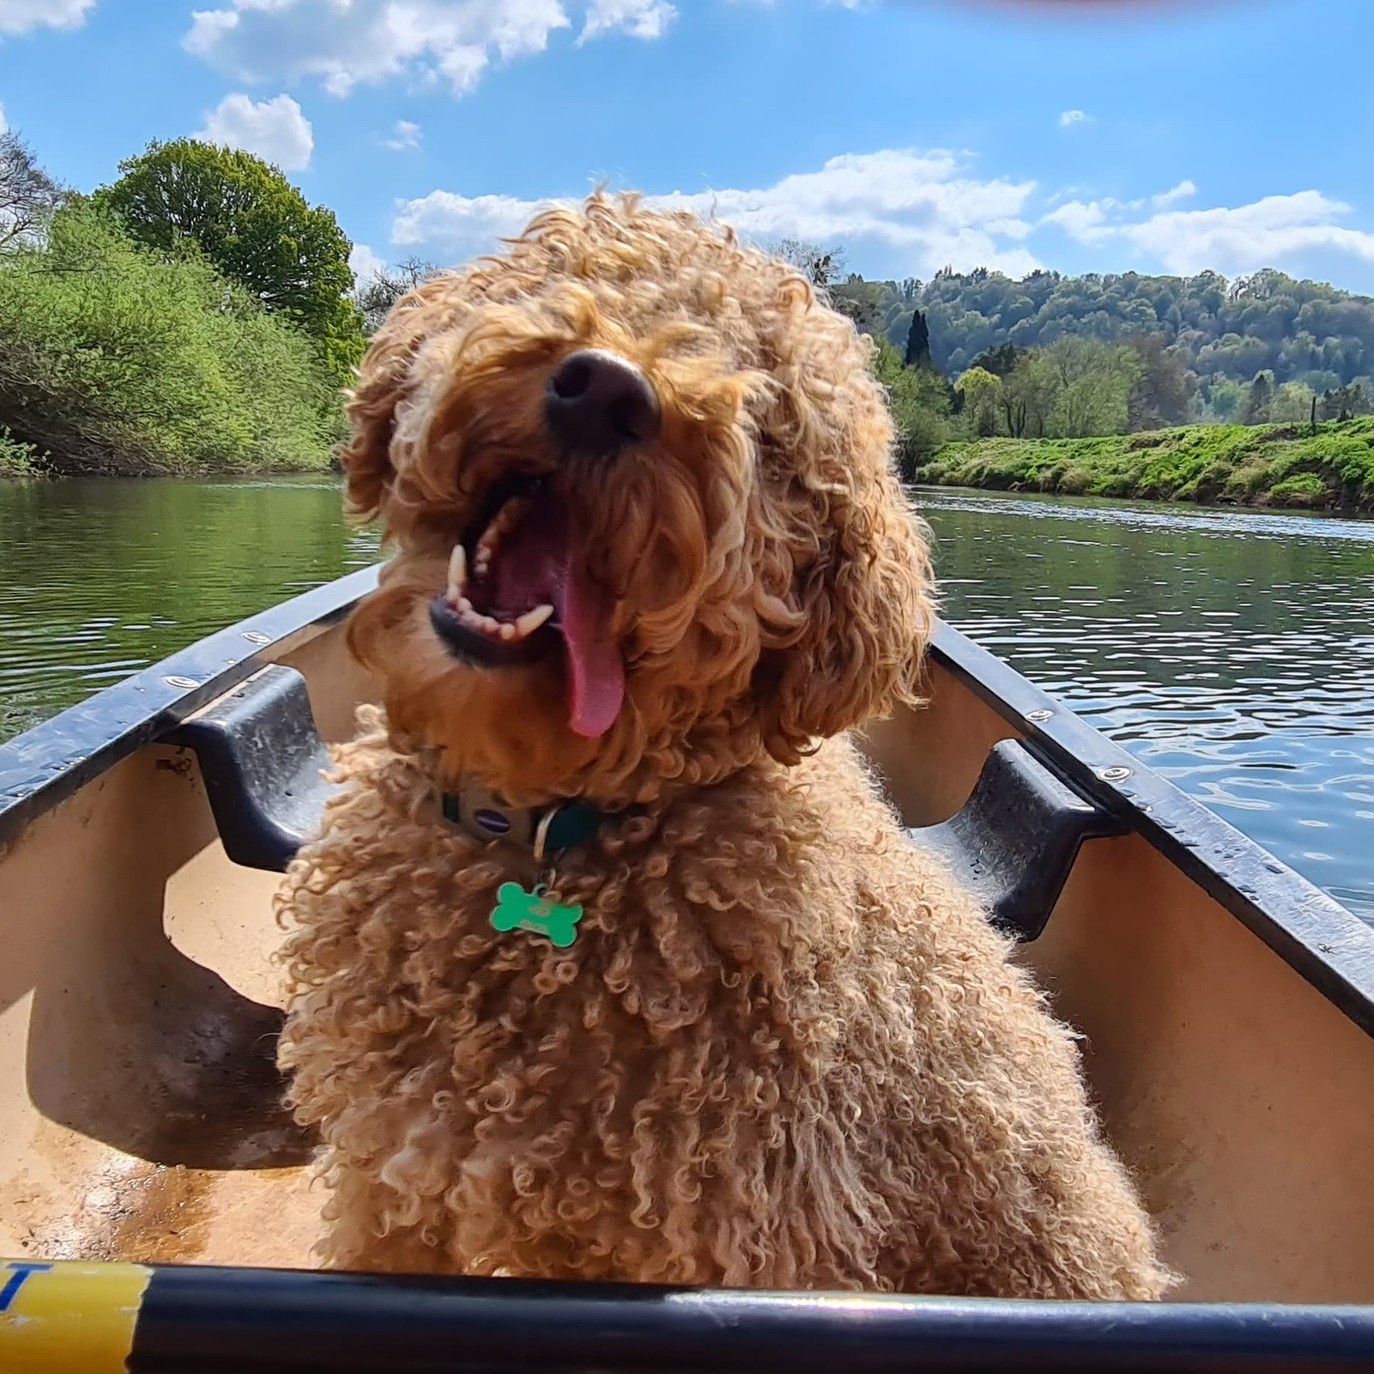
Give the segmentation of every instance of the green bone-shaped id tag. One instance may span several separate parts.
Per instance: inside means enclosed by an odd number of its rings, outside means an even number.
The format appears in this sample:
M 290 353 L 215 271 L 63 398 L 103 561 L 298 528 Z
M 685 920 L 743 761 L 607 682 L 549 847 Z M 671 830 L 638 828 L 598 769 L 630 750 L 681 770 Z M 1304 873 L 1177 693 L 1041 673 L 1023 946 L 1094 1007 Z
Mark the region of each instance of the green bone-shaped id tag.
M 531 892 L 515 882 L 505 882 L 498 889 L 496 906 L 490 914 L 490 923 L 497 931 L 506 932 L 517 928 L 546 936 L 556 947 L 565 948 L 573 944 L 577 935 L 576 927 L 583 914 L 581 905 L 561 905 L 545 898 L 546 884 L 537 884 Z

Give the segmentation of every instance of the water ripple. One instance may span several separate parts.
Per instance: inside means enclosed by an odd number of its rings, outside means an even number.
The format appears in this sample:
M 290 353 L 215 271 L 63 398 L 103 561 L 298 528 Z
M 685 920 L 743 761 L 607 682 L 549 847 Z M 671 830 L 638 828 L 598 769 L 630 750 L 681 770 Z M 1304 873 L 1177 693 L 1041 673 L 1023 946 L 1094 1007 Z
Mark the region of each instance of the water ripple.
M 243 482 L 75 481 L 0 487 L 0 740 L 245 616 L 377 559 L 374 536 L 347 530 L 336 480 L 284 480 Z
M 1368 919 L 1374 920 L 1374 810 L 1374 522 L 1243 511 L 1206 511 L 1051 498 L 922 491 L 919 502 L 934 531 L 944 614 L 970 636 L 1010 662 L 1131 752 Z

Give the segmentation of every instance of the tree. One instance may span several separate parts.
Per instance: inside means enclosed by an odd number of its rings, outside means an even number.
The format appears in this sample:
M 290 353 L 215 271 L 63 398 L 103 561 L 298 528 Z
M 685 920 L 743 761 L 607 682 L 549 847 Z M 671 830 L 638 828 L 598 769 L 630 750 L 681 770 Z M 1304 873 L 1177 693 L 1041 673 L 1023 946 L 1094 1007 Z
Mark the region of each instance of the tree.
M 1133 397 L 1130 424 L 1184 423 L 1198 411 L 1215 418 L 1217 407 L 1199 405 L 1199 398 L 1211 398 L 1217 384 L 1231 379 L 1249 389 L 1257 372 L 1269 372 L 1275 385 L 1298 381 L 1320 393 L 1374 377 L 1374 298 L 1354 296 L 1321 282 L 1297 280 L 1268 268 L 1233 283 L 1211 271 L 1189 278 L 1124 273 L 1066 277 L 1039 271 L 1017 281 L 990 269 L 958 273 L 946 269 L 927 281 L 869 282 L 850 276 L 841 289 L 857 301 L 865 287 L 881 293 L 876 312 L 865 305 L 865 319 L 881 316 L 883 334 L 903 352 L 915 312 L 919 310 L 928 328 L 934 366 L 955 376 L 976 364 L 1006 379 L 1015 368 L 1016 350 L 1047 347 L 1063 335 L 1077 335 L 1117 344 L 1158 337 L 1174 375 L 1146 375 Z M 1185 384 L 1192 391 L 1186 411 L 1179 393 Z M 1218 391 L 1226 405 L 1229 390 Z
M 956 382 L 955 387 L 962 399 L 962 412 L 967 415 L 976 438 L 989 437 L 996 434 L 999 415 L 1003 409 L 1004 385 L 1001 378 L 982 367 L 973 367 L 964 372 Z
M 981 369 L 1004 379 L 1010 376 L 1023 357 L 1027 356 L 1028 350 L 1009 342 L 986 350 L 973 359 L 969 369 Z
M 1008 434 L 1014 437 L 1044 437 L 1048 432 L 1049 421 L 1061 387 L 1061 383 L 1055 367 L 1042 351 L 1023 353 L 1004 385 L 1002 404 Z
M 925 316 L 918 308 L 913 314 L 907 335 L 904 359 L 904 366 L 932 368 L 929 332 Z
M 1128 418 L 1128 399 L 1141 367 L 1134 350 L 1079 336 L 1064 336 L 1039 355 L 1052 371 L 1057 387 L 1043 433 L 1051 437 L 1077 438 L 1125 432 Z
M 842 247 L 826 248 L 804 240 L 784 238 L 765 247 L 766 252 L 796 268 L 816 287 L 824 289 L 839 281 L 845 265 L 845 253 Z
M 1356 382 L 1347 385 L 1324 391 L 1319 409 L 1323 419 L 1349 420 L 1355 416 L 1371 413 L 1371 401 L 1362 383 Z
M 883 332 L 886 300 L 898 290 L 895 283 L 869 281 L 858 275 L 844 273 L 846 254 L 842 246 L 826 248 L 805 240 L 785 238 L 765 246 L 765 251 L 795 268 L 820 292 L 824 294 L 834 308 L 851 319 L 860 332 L 877 336 Z
M 908 368 L 903 365 L 901 355 L 888 340 L 878 340 L 873 372 L 887 389 L 894 419 L 898 430 L 900 467 L 904 475 L 910 478 L 921 461 L 949 439 L 948 394 L 945 380 L 929 369 Z
M 1278 387 L 1271 403 L 1269 417 L 1274 423 L 1302 423 L 1310 420 L 1316 398 L 1311 389 L 1301 383 L 1287 382 Z
M 883 334 L 885 283 L 871 282 L 852 274 L 843 283 L 833 283 L 825 290 L 832 306 L 853 321 L 861 333 L 867 333 L 877 337 Z
M 1206 418 L 1222 423 L 1234 423 L 1243 409 L 1248 390 L 1243 384 L 1225 377 L 1213 380 L 1210 384 L 1206 401 Z
M 369 279 L 360 283 L 354 294 L 354 300 L 363 314 L 365 331 L 369 336 L 376 332 L 399 300 L 420 284 L 439 273 L 441 269 L 437 265 L 411 256 L 391 268 L 382 268 Z
M 1137 354 L 1140 370 L 1128 400 L 1128 430 L 1134 431 L 1186 424 L 1191 417 L 1196 380 L 1188 370 L 1184 353 L 1177 346 L 1169 347 L 1159 333 L 1134 338 L 1130 345 Z
M 1269 421 L 1274 388 L 1272 379 L 1267 372 L 1258 372 L 1254 378 L 1241 411 L 1240 423 L 1246 425 L 1264 424 Z
M 0 136 L 0 251 L 32 240 L 39 236 L 62 199 L 62 190 L 39 165 L 34 155 L 15 130 L 7 129 Z
M 364 344 L 361 312 L 348 296 L 355 282 L 348 260 L 352 246 L 329 209 L 311 206 L 277 168 L 248 153 L 186 138 L 168 142 L 153 141 L 144 153 L 121 162 L 119 179 L 95 193 L 96 205 L 115 213 L 135 240 L 169 255 L 179 253 L 192 243 L 222 274 L 246 288 L 267 310 L 287 317 L 313 339 L 333 372 L 341 376 L 361 358 Z

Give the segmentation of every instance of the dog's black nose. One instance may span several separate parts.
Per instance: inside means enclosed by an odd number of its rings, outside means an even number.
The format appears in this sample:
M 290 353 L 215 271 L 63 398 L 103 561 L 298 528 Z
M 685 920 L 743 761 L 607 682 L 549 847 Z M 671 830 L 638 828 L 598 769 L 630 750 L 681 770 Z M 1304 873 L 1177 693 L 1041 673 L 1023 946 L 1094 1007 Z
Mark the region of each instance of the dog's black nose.
M 558 366 L 547 384 L 545 415 L 554 432 L 571 448 L 599 456 L 610 455 L 629 444 L 649 441 L 657 435 L 660 422 L 660 404 L 646 375 L 631 362 L 608 350 L 589 348 L 570 353 Z

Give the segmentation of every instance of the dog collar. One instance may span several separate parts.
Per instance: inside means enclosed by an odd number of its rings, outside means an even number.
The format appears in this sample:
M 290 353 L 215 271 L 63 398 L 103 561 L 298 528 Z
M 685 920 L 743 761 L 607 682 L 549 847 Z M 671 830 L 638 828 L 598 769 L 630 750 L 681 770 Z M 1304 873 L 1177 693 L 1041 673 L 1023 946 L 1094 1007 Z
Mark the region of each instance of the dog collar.
M 492 792 L 476 784 L 466 784 L 457 791 L 441 793 L 442 814 L 447 821 L 483 841 L 501 840 L 532 849 L 537 862 L 550 855 L 583 843 L 592 838 L 606 818 L 606 814 L 585 801 L 570 799 L 538 808 L 512 807 Z

